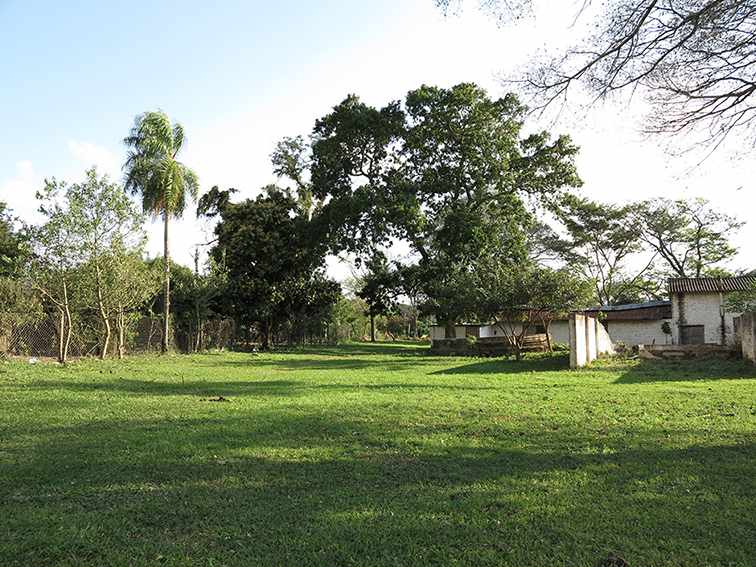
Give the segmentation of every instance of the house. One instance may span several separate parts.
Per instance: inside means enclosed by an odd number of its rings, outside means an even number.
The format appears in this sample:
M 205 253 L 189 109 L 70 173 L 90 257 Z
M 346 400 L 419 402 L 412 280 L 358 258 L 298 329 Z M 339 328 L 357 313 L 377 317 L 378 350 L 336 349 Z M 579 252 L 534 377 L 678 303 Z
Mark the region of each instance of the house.
M 594 307 L 586 310 L 585 313 L 598 316 L 609 335 L 613 343 L 632 347 L 639 344 L 667 344 L 672 342 L 672 336 L 664 332 L 665 327 L 670 328 L 672 320 L 671 301 L 650 301 L 644 303 Z M 469 336 L 477 338 L 487 338 L 501 336 L 505 333 L 498 327 L 490 324 L 467 324 L 455 326 L 455 339 L 462 340 Z M 570 344 L 568 317 L 563 316 L 552 321 L 549 327 L 552 344 Z M 445 340 L 445 326 L 432 326 L 431 331 L 431 341 Z M 545 333 L 543 326 L 535 323 L 527 333 L 534 335 Z
M 735 345 L 735 330 L 734 319 L 741 314 L 728 311 L 726 303 L 727 295 L 733 292 L 752 290 L 756 285 L 756 272 L 748 275 L 723 278 L 673 278 L 668 281 L 668 288 L 672 304 L 672 334 L 674 344 L 715 344 L 725 346 Z

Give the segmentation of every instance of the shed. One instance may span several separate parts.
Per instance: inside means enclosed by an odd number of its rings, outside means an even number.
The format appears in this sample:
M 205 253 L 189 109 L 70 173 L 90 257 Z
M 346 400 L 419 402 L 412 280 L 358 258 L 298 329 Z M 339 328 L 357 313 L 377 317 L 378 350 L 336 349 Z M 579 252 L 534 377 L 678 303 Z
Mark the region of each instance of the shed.
M 741 314 L 728 311 L 726 300 L 729 293 L 741 291 L 748 291 L 756 288 L 756 272 L 747 275 L 723 278 L 673 278 L 668 281 L 668 289 L 672 303 L 673 337 L 675 344 L 717 344 L 725 346 L 734 345 L 735 341 L 734 319 Z

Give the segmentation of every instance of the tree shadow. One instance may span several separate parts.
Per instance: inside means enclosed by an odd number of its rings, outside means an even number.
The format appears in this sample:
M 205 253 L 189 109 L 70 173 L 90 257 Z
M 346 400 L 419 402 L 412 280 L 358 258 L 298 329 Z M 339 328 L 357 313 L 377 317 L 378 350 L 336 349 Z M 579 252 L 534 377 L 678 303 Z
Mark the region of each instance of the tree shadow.
M 563 372 L 569 368 L 569 357 L 562 355 L 550 355 L 548 356 L 531 356 L 519 361 L 499 358 L 493 359 L 486 359 L 481 361 L 443 369 L 430 373 L 435 375 L 480 374 L 521 374 L 540 373 Z
M 614 383 L 621 384 L 637 384 L 659 382 L 686 382 L 728 380 L 756 380 L 756 366 L 740 360 L 700 360 L 658 361 L 638 360 L 633 363 L 625 361 L 619 363 L 609 360 L 594 366 L 590 369 L 601 372 L 606 371 L 617 372 L 620 376 Z
M 409 341 L 396 341 L 394 342 L 378 342 L 374 343 L 364 342 L 347 343 L 336 345 L 310 345 L 286 347 L 279 347 L 273 352 L 280 353 L 303 354 L 311 354 L 331 356 L 356 355 L 371 355 L 410 356 L 414 357 L 421 356 L 429 351 L 430 345 L 426 343 Z
M 594 446 L 596 440 L 578 430 L 530 431 L 524 447 L 520 435 L 490 434 L 486 445 L 418 443 L 414 428 L 343 417 L 330 412 L 304 415 L 264 412 L 248 416 L 219 416 L 203 419 L 117 420 L 43 429 L 36 442 L 0 461 L 1 506 L 6 510 L 3 565 L 74 563 L 79 565 L 212 563 L 213 557 L 227 565 L 268 564 L 507 564 L 511 565 L 592 564 L 612 550 L 623 550 L 631 564 L 659 564 L 664 556 L 678 564 L 718 562 L 744 564 L 755 557 L 750 542 L 756 472 L 756 444 L 664 447 L 653 433 L 633 431 L 634 446 L 620 445 L 608 454 L 568 448 Z

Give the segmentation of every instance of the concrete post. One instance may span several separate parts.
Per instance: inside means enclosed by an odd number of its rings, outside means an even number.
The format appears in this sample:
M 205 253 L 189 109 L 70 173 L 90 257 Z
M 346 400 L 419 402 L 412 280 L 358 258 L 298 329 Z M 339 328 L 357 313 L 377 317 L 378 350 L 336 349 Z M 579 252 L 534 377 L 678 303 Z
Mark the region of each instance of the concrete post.
M 570 368 L 577 368 L 584 367 L 587 363 L 586 340 L 586 318 L 584 314 L 578 313 L 571 313 L 569 321 L 570 349 Z
M 740 318 L 740 325 L 741 341 L 743 358 L 756 364 L 756 313 L 751 312 L 742 314 Z
M 586 316 L 585 321 L 586 352 L 586 362 L 589 364 L 597 359 L 597 331 L 596 327 L 597 321 L 595 317 L 591 316 Z

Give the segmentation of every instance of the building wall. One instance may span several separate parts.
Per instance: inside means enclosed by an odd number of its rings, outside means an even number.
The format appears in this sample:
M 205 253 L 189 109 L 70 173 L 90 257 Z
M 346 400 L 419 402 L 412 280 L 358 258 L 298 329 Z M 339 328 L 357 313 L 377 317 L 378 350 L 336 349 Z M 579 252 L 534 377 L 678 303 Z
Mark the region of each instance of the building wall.
M 622 343 L 626 346 L 631 347 L 641 344 L 645 345 L 658 344 L 667 344 L 672 342 L 672 336 L 663 334 L 662 325 L 665 321 L 671 324 L 671 320 L 666 319 L 664 320 L 619 320 L 605 321 L 604 324 L 608 331 L 610 337 L 615 344 Z
M 563 344 L 570 345 L 569 320 L 554 320 L 551 324 L 549 329 L 551 337 L 552 343 L 557 344 Z
M 722 330 L 721 307 L 726 296 L 718 293 L 687 293 L 685 294 L 672 294 L 672 308 L 673 316 L 672 323 L 674 342 L 680 345 L 680 325 L 704 325 L 704 339 L 706 344 L 722 344 Z M 725 344 L 734 345 L 735 340 L 733 319 L 740 314 L 726 312 L 724 319 Z
M 436 325 L 431 327 L 431 331 L 430 336 L 431 340 L 441 339 L 445 339 L 446 330 L 444 326 Z M 456 325 L 455 328 L 455 338 L 460 339 L 464 339 L 466 336 L 466 325 Z
M 756 363 L 756 313 L 744 313 L 740 319 L 741 346 L 742 350 L 743 358 L 752 362 Z

